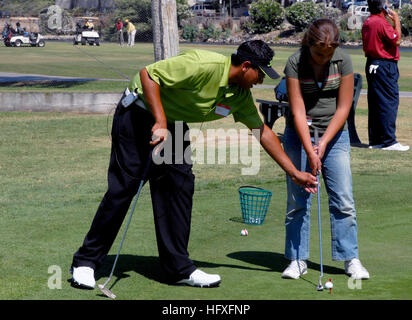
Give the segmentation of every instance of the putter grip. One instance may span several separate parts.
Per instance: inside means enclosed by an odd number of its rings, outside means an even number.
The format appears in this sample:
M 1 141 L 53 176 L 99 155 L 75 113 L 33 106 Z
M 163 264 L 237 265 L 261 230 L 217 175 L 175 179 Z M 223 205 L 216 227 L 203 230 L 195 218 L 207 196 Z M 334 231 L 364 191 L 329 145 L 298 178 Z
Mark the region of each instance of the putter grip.
M 319 135 L 318 130 L 315 126 L 314 128 L 314 139 L 315 145 L 318 145 L 319 141 Z

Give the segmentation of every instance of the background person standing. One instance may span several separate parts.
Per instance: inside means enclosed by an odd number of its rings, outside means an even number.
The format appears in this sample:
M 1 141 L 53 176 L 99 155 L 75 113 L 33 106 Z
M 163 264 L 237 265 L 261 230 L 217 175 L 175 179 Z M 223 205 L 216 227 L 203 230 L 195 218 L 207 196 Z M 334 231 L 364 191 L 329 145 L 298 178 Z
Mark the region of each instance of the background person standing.
M 132 47 L 134 46 L 136 30 L 135 26 L 127 19 L 126 18 L 125 23 L 127 28 L 128 40 L 128 46 Z
M 124 44 L 123 27 L 123 21 L 122 23 L 121 19 L 118 19 L 115 25 L 116 29 L 117 39 L 120 46 L 123 46 Z
M 399 16 L 396 12 L 387 8 L 386 4 L 386 0 L 368 0 L 369 10 L 371 14 L 365 21 L 362 28 L 363 49 L 367 59 L 365 70 L 368 86 L 368 122 L 369 148 L 386 150 L 403 151 L 409 150 L 409 146 L 405 146 L 396 141 L 396 121 L 399 102 L 399 91 L 398 84 L 399 72 L 397 63 L 400 58 L 399 50 L 399 46 L 401 42 L 401 28 Z M 393 21 L 394 27 L 387 21 L 387 18 Z

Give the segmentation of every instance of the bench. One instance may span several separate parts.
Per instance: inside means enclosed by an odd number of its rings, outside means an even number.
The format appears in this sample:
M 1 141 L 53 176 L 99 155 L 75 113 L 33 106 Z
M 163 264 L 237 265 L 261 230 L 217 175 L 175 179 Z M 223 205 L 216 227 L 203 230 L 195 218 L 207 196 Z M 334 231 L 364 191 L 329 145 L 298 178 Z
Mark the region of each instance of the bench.
M 259 104 L 259 109 L 262 114 L 264 118 L 264 123 L 272 129 L 274 124 L 279 117 L 285 116 L 288 111 L 289 113 L 289 104 L 285 102 L 256 99 Z M 351 146 L 352 145 L 361 145 L 361 142 L 358 136 L 356 129 L 355 120 L 355 116 L 356 106 L 361 92 L 362 84 L 362 76 L 356 72 L 354 75 L 354 94 L 352 104 L 352 106 L 347 120 Z

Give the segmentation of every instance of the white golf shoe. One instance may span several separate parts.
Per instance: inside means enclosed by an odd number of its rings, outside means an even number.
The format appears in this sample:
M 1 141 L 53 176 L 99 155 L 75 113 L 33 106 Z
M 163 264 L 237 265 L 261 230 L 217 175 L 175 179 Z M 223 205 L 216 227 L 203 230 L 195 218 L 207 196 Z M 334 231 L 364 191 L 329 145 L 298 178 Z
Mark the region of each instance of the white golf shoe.
M 383 147 L 382 150 L 391 151 L 407 151 L 411 148 L 409 146 L 403 145 L 398 142 L 392 145 L 387 147 Z
M 219 275 L 215 274 L 208 274 L 198 269 L 196 269 L 189 277 L 188 279 L 183 279 L 177 282 L 177 284 L 181 285 L 185 285 L 197 287 L 215 287 L 219 285 L 221 281 L 221 279 Z
M 76 286 L 81 288 L 90 289 L 94 289 L 96 282 L 94 276 L 94 271 L 92 268 L 88 267 L 72 267 L 71 271 L 72 275 L 72 283 Z
M 345 264 L 345 273 L 355 280 L 364 280 L 369 279 L 370 276 L 368 271 L 364 268 L 359 259 L 355 258 L 344 262 L 346 263 Z
M 297 279 L 302 275 L 306 274 L 307 272 L 307 265 L 306 261 L 302 260 L 292 260 L 288 267 L 286 268 L 282 274 L 282 278 L 289 279 Z

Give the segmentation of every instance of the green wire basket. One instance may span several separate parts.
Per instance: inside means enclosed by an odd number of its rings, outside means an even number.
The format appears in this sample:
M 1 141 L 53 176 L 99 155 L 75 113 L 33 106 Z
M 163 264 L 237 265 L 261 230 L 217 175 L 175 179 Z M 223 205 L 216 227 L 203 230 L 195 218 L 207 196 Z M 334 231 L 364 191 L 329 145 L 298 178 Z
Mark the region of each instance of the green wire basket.
M 272 195 L 272 192 L 258 187 L 248 186 L 242 186 L 238 188 L 239 193 L 241 210 L 243 222 L 247 224 L 259 225 L 263 224 L 265 219 Z

